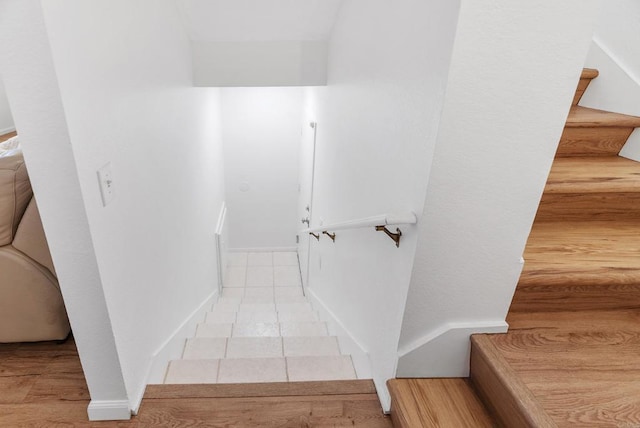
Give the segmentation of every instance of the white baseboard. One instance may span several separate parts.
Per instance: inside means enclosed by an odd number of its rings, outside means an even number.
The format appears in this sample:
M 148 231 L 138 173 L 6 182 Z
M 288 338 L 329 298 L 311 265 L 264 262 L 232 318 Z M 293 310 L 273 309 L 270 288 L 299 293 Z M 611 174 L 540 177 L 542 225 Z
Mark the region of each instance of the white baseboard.
M 343 354 L 350 354 L 355 368 L 358 379 L 369 379 L 374 378 L 371 363 L 368 352 L 350 332 L 338 318 L 316 294 L 311 288 L 305 288 L 305 294 L 319 313 L 320 319 L 327 323 L 329 334 L 337 337 L 340 349 Z M 376 386 L 379 397 L 381 394 L 389 394 L 383 381 L 381 386 L 376 381 Z
M 259 247 L 237 248 L 229 248 L 229 252 L 233 253 L 242 252 L 296 252 L 298 247 Z
M 209 311 L 218 295 L 217 289 L 207 297 L 181 324 L 163 343 L 151 357 L 148 366 L 146 377 L 146 381 L 136 395 L 132 399 L 131 414 L 136 415 L 142 401 L 147 384 L 162 384 L 169 361 L 181 358 L 186 339 L 194 337 L 197 324 L 204 321 L 206 312 Z
M 131 411 L 129 407 L 129 401 L 125 400 L 91 400 L 91 401 L 87 409 L 88 416 L 90 421 L 98 421 L 129 420 L 131 417 Z
M 9 128 L 0 129 L 0 135 L 3 135 L 16 131 L 16 128 L 14 127 L 7 127 Z
M 505 333 L 508 329 L 508 324 L 504 321 L 498 320 L 488 322 L 484 321 L 459 323 L 455 322 L 446 323 L 418 340 L 398 350 L 399 355 L 396 377 L 465 377 L 469 376 L 470 338 L 471 334 L 488 333 Z

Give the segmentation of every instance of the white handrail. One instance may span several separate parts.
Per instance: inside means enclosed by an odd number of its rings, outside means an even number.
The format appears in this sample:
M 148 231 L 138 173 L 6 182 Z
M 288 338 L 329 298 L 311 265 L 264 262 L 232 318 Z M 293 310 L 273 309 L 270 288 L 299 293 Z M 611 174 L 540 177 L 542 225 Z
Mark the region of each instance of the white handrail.
M 415 213 L 411 212 L 406 213 L 392 214 L 386 214 L 346 221 L 308 228 L 301 231 L 303 233 L 308 233 L 341 230 L 390 225 L 413 224 L 417 224 L 417 218 Z

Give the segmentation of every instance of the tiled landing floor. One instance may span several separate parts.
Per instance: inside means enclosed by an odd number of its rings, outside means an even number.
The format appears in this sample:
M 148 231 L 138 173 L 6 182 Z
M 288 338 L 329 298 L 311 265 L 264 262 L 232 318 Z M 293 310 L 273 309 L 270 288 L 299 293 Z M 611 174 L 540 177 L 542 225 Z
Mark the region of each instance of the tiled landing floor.
M 282 252 L 266 253 L 231 253 L 223 291 L 221 296 L 198 326 L 195 337 L 187 340 L 181 360 L 175 360 L 170 363 L 164 383 L 238 383 L 357 379 L 350 355 L 341 355 L 336 337 L 329 336 L 326 324 L 320 320 L 318 313 L 303 295 L 296 253 Z

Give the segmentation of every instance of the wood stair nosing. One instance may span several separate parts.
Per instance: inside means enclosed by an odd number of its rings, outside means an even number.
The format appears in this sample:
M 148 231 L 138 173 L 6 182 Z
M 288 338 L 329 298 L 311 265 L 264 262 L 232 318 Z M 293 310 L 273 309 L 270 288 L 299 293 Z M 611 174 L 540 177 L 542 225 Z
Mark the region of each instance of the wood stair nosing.
M 471 336 L 471 352 L 470 379 L 478 394 L 485 404 L 504 427 L 541 428 L 557 428 L 557 424 L 547 413 L 533 394 L 521 380 L 487 335 L 480 334 Z
M 289 396 L 333 395 L 356 394 L 375 394 L 376 390 L 372 379 L 368 379 L 355 380 L 312 381 L 290 382 L 245 383 L 231 384 L 160 384 L 148 385 L 145 391 L 144 398 L 163 399 L 190 398 L 231 398 L 254 397 Z
M 599 76 L 599 72 L 597 69 L 587 68 L 583 68 L 581 75 L 581 78 L 584 78 L 593 79 Z
M 580 78 L 572 104 L 573 105 L 577 105 L 592 80 L 597 77 L 599 73 L 598 70 L 583 68 Z
M 395 427 L 400 428 L 433 427 L 448 428 L 459 427 L 492 428 L 495 424 L 492 418 L 470 385 L 467 378 L 443 378 L 409 379 L 391 379 L 387 383 L 392 399 L 391 415 Z

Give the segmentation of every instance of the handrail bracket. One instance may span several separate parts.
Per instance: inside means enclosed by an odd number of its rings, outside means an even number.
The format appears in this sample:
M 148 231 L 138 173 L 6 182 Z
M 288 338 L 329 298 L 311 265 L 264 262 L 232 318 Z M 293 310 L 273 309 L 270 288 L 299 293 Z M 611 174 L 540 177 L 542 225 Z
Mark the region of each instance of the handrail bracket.
M 400 248 L 399 247 L 400 241 L 402 234 L 401 230 L 398 228 L 396 228 L 396 233 L 394 233 L 387 229 L 388 228 L 384 225 L 378 225 L 380 226 L 375 226 L 375 230 L 377 231 L 381 231 L 383 232 L 388 236 L 396 243 L 396 247 Z
M 316 233 L 310 232 L 309 231 L 309 235 L 313 236 L 317 240 L 319 241 L 320 239 L 320 235 Z
M 326 235 L 335 243 L 336 234 L 334 233 L 332 234 L 325 230 L 325 231 L 321 232 L 325 235 Z

